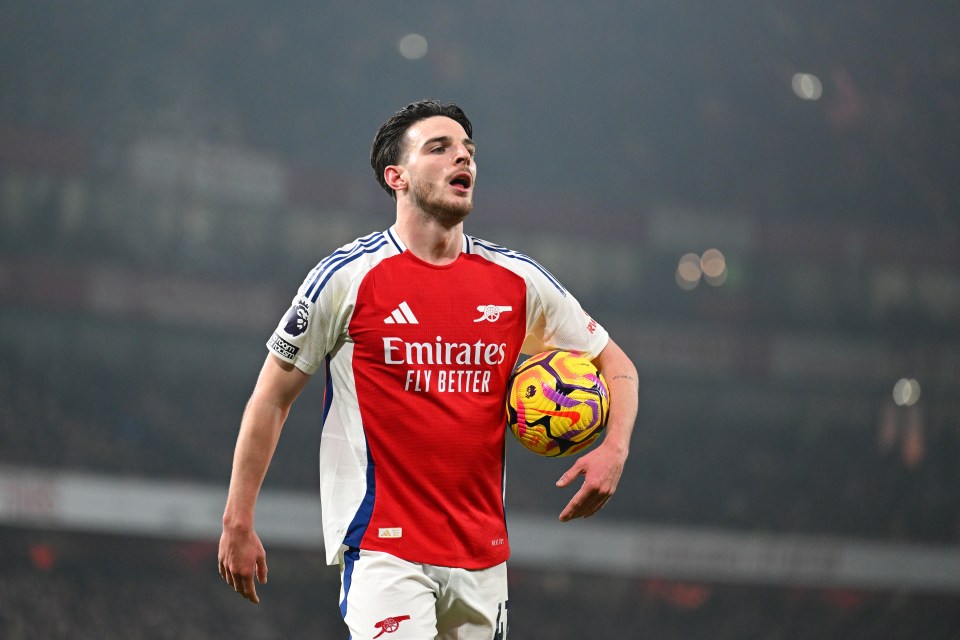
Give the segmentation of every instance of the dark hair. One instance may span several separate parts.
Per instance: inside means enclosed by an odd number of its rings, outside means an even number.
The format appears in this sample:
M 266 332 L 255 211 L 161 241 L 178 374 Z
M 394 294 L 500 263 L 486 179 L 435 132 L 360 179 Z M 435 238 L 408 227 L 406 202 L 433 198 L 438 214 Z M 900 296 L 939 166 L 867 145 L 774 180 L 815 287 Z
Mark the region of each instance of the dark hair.
M 379 128 L 372 144 L 370 162 L 379 184 L 391 197 L 396 198 L 394 191 L 385 181 L 384 171 L 387 166 L 399 164 L 404 148 L 404 136 L 409 127 L 422 120 L 436 116 L 444 116 L 452 119 L 463 127 L 468 137 L 472 137 L 472 124 L 460 107 L 452 103 L 445 104 L 433 99 L 412 103 L 396 113 Z

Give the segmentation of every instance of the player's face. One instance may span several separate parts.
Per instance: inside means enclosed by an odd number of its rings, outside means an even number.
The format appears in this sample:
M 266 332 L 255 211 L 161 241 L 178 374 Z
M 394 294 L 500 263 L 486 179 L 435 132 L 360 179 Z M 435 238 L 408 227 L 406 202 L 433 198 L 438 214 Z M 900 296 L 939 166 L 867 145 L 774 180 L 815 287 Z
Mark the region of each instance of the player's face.
M 472 210 L 473 188 L 476 180 L 475 145 L 458 122 L 443 116 L 435 116 L 416 123 L 406 131 L 406 158 L 403 166 L 409 183 L 409 194 L 417 208 L 448 226 L 461 222 Z

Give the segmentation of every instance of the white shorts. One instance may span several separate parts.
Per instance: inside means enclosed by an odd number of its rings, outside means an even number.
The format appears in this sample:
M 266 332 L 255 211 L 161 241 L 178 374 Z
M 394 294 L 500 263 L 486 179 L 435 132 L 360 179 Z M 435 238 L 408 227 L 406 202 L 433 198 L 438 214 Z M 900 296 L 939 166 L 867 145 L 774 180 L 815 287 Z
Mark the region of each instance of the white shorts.
M 507 640 L 507 579 L 506 562 L 484 570 L 470 570 L 412 563 L 383 552 L 349 549 L 340 554 L 341 582 L 341 612 L 349 629 L 351 640 Z

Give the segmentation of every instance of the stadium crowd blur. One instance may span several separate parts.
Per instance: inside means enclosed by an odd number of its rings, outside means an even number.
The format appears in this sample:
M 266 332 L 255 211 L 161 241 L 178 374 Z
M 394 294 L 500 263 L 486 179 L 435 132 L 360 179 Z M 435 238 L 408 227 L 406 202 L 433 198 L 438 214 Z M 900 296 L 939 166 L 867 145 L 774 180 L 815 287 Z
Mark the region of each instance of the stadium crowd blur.
M 3 531 L 0 540 L 16 561 L 6 565 L 0 587 L 0 627 L 8 638 L 67 638 L 79 640 L 106 638 L 149 638 L 180 640 L 239 637 L 269 640 L 343 637 L 337 604 L 338 575 L 324 566 L 320 554 L 278 549 L 271 554 L 270 584 L 257 588 L 263 602 L 255 609 L 220 586 L 209 570 L 213 545 L 82 535 L 67 536 Z M 534 640 L 620 636 L 667 640 L 769 638 L 839 638 L 858 640 L 936 638 L 955 638 L 960 618 L 954 597 L 947 595 L 679 583 L 656 579 L 569 573 L 561 570 L 530 570 L 524 567 L 512 570 L 510 637 Z
M 249 0 L 231 6 L 173 3 L 134 8 L 112 0 L 73 13 L 50 6 L 4 6 L 0 16 L 0 464 L 225 484 L 239 419 L 265 350 L 262 345 L 313 262 L 355 236 L 390 225 L 390 205 L 368 174 L 365 147 L 380 120 L 407 101 L 433 94 L 462 103 L 475 122 L 482 179 L 468 231 L 529 253 L 557 274 L 634 357 L 642 375 L 641 412 L 628 470 L 603 519 L 924 544 L 960 544 L 960 191 L 956 117 L 960 112 L 960 48 L 951 29 L 959 9 L 929 2 L 921 9 L 860 1 L 795 8 L 782 1 L 745 11 L 702 2 L 667 8 L 500 2 L 472 16 L 465 34 L 457 8 L 430 4 L 431 10 L 364 12 L 347 2 L 271 4 Z M 283 549 L 272 552 L 270 598 L 285 603 L 255 617 L 215 576 L 214 545 L 1 528 L 0 636 L 7 638 L 330 637 L 338 628 L 336 571 L 323 570 L 319 554 Z M 957 638 L 960 631 L 957 596 L 688 584 L 521 568 L 512 575 L 513 638 L 596 638 L 596 621 L 560 615 L 575 597 L 616 633 L 658 638 Z M 314 491 L 323 384 L 316 380 L 295 406 L 267 480 L 268 487 Z M 567 461 L 533 460 L 512 441 L 508 450 L 507 509 L 554 517 L 568 498 L 551 487 Z M 726 256 L 721 280 L 682 280 L 676 264 L 681 255 L 715 247 Z M 395 43 L 410 30 L 429 36 L 429 54 L 420 61 L 399 55 Z M 799 71 L 818 72 L 824 96 L 790 88 Z M 892 396 L 897 379 L 916 379 L 920 393 Z

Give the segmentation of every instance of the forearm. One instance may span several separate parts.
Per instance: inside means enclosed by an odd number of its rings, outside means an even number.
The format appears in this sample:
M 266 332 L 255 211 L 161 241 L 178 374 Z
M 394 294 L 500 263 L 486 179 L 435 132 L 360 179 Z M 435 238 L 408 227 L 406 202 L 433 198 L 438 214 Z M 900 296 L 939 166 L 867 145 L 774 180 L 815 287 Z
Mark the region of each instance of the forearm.
M 622 452 L 625 458 L 628 451 L 634 425 L 638 409 L 638 379 L 635 371 L 632 375 L 624 373 L 613 376 L 607 383 L 611 399 L 610 413 L 604 441 L 610 446 L 614 446 Z
M 255 506 L 261 486 L 273 455 L 285 420 L 289 409 L 261 399 L 255 395 L 248 404 L 243 417 L 235 450 L 228 497 L 223 519 L 224 527 L 252 528 Z
M 592 361 L 604 377 L 610 397 L 610 408 L 604 440 L 599 446 L 578 458 L 572 467 L 557 481 L 557 486 L 565 487 L 576 477 L 581 475 L 585 477 L 584 483 L 560 514 L 560 521 L 592 516 L 603 507 L 616 490 L 629 450 L 630 441 L 638 406 L 638 375 L 635 367 L 628 357 L 611 339 L 601 353 Z
M 625 459 L 628 453 L 630 441 L 638 410 L 639 376 L 636 368 L 628 357 L 613 341 L 594 362 L 605 378 L 610 397 L 610 411 L 604 444 L 617 450 Z

